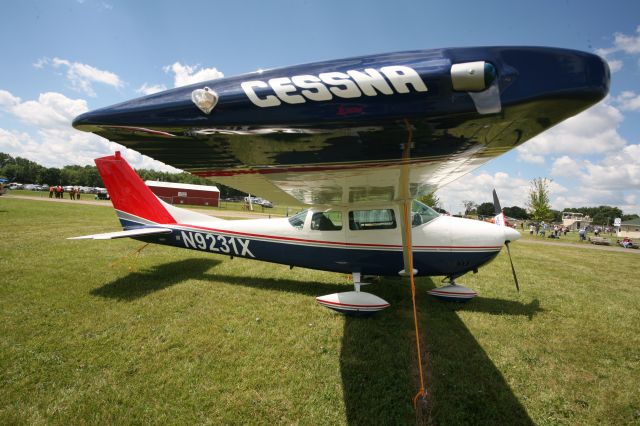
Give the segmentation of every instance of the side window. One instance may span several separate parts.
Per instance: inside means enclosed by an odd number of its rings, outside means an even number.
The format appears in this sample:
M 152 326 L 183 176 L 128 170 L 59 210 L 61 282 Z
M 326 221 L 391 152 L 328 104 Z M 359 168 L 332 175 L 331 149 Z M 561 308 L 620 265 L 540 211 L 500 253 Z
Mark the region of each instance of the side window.
M 426 223 L 440 216 L 436 211 L 424 204 L 416 200 L 414 200 L 412 204 L 412 217 L 411 221 L 412 223 L 412 228 Z
M 317 212 L 313 214 L 311 221 L 311 230 L 330 231 L 337 231 L 342 229 L 342 211 L 328 211 L 326 212 Z
M 394 212 L 392 209 L 378 209 L 374 210 L 369 210 L 349 211 L 349 228 L 352 230 L 371 230 L 392 229 L 396 228 L 396 222 Z
M 289 218 L 289 222 L 294 228 L 301 229 L 303 228 L 304 224 L 308 211 L 309 210 L 305 210 Z

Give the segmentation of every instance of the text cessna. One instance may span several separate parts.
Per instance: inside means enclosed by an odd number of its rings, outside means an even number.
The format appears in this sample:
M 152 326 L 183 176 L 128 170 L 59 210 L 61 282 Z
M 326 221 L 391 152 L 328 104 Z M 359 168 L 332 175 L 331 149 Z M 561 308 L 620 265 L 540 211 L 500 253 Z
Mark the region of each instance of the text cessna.
M 300 75 L 289 77 L 272 78 L 267 81 L 257 80 L 242 82 L 241 86 L 247 96 L 257 107 L 270 107 L 279 106 L 283 102 L 289 104 L 298 104 L 309 101 L 329 101 L 335 96 L 342 98 L 357 98 L 363 95 L 370 96 L 376 96 L 380 93 L 386 95 L 391 95 L 395 93 L 408 93 L 412 90 L 418 92 L 425 92 L 429 89 L 415 70 L 407 66 L 387 66 L 379 69 L 367 68 L 362 71 L 350 70 L 344 72 L 329 72 L 316 75 Z M 262 89 L 271 89 L 272 94 Z

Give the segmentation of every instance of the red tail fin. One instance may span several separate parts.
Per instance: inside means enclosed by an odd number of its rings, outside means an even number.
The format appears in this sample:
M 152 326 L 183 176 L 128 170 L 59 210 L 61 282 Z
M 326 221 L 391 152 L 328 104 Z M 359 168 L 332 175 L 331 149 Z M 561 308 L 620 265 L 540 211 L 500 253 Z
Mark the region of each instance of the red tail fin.
M 114 156 L 101 157 L 95 160 L 96 165 L 109 194 L 115 209 L 122 212 L 157 223 L 176 223 L 176 221 L 159 200 L 120 154 L 120 152 L 116 152 Z

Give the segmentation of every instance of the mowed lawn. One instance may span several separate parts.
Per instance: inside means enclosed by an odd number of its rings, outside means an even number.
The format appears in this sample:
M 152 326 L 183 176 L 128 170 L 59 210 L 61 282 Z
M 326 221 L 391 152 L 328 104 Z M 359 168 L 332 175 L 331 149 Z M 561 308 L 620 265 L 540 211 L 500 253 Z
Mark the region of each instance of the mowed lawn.
M 0 424 L 413 424 L 640 424 L 640 254 L 514 243 L 512 250 L 522 289 L 516 294 L 505 252 L 475 275 L 464 276 L 459 282 L 477 290 L 481 296 L 465 305 L 438 302 L 425 294 L 439 279 L 418 279 L 418 305 L 425 349 L 429 399 L 416 416 L 410 402 L 418 387 L 410 296 L 406 280 L 387 277 L 366 289 L 390 301 L 392 307 L 370 319 L 350 319 L 316 305 L 314 296 L 352 289 L 346 276 L 150 245 L 137 256 L 133 254 L 143 244 L 134 240 L 98 241 L 68 241 L 65 237 L 118 230 L 115 212 L 104 207 L 0 198 L 0 283 Z

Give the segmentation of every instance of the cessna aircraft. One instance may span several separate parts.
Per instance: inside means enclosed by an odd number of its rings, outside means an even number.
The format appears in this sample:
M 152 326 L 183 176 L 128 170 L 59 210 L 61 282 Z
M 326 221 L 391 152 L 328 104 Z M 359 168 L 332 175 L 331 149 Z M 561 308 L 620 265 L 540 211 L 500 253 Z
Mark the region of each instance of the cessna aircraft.
M 124 230 L 76 238 L 109 239 L 127 237 L 149 242 L 283 264 L 352 274 L 355 290 L 316 298 L 320 304 L 345 313 L 370 314 L 390 305 L 383 299 L 360 290 L 365 275 L 410 275 L 447 276 L 450 285 L 432 290 L 432 295 L 455 300 L 467 300 L 475 296 L 475 291 L 455 284 L 455 279 L 491 261 L 506 244 L 519 238 L 518 232 L 503 225 L 499 210 L 494 224 L 440 215 L 414 199 L 432 192 L 603 99 L 609 91 L 610 69 L 600 57 L 584 52 L 542 47 L 490 47 L 425 50 L 358 57 L 268 70 L 181 87 L 87 113 L 76 118 L 73 127 L 103 136 L 165 163 L 280 204 L 308 208 L 291 218 L 227 221 L 170 206 L 157 198 L 145 185 L 119 153 L 95 160 Z

